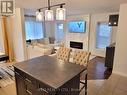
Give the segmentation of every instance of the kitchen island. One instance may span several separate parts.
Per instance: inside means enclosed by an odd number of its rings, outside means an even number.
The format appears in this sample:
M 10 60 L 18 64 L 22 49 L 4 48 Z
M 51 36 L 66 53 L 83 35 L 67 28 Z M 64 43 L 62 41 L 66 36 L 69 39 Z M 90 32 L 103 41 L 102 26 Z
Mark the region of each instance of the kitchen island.
M 17 95 L 79 95 L 80 79 L 80 74 L 87 69 L 86 68 L 86 67 L 74 64 L 74 63 L 65 62 L 58 60 L 55 58 L 46 55 L 44 56 L 43 56 L 26 61 L 14 64 L 15 76 L 16 81 Z

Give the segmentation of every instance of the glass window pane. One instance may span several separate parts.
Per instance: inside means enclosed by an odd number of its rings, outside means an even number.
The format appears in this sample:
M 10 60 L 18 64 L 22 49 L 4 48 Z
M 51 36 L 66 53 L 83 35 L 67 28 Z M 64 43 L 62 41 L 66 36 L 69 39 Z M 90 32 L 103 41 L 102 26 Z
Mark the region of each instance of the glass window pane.
M 32 39 L 30 40 L 36 39 L 40 39 L 44 37 L 44 35 L 43 31 L 44 33 L 43 28 L 43 24 L 39 22 L 37 22 L 33 20 L 29 20 L 27 21 L 26 19 L 25 24 L 25 28 L 26 36 L 26 40 Z
M 64 24 L 60 23 L 57 23 L 56 28 L 55 38 L 57 42 L 63 41 L 64 37 Z
M 111 27 L 107 25 L 109 24 L 107 23 L 98 23 L 97 27 L 96 38 L 96 48 L 101 49 L 103 49 L 107 47 L 110 43 L 111 31 Z
M 33 39 L 34 39 L 34 24 L 32 22 L 28 21 L 26 21 L 25 24 L 26 37 L 26 40 Z
M 43 29 L 42 25 L 44 24 L 37 22 L 36 21 L 35 28 L 35 33 L 34 31 L 35 35 L 34 33 L 35 39 L 40 39 L 44 37 L 43 32 L 44 32 Z

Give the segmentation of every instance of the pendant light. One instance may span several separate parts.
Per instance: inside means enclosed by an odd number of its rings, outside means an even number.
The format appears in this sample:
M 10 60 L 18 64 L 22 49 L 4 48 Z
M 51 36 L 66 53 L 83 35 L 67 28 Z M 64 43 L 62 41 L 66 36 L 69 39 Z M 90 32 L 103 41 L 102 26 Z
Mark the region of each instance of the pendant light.
M 36 12 L 36 21 L 40 21 L 38 22 L 44 21 L 44 16 L 43 12 L 41 12 L 40 10 Z
M 65 20 L 66 18 L 66 9 L 62 7 L 64 6 L 62 4 L 59 9 L 58 7 L 56 10 L 56 20 Z
M 45 20 L 48 21 L 53 21 L 54 20 L 53 11 L 54 10 L 45 10 Z
M 45 10 L 45 20 L 48 21 L 53 21 L 54 19 L 53 10 L 51 10 L 50 5 L 50 0 L 48 0 L 48 10 Z
M 48 0 L 48 7 L 44 7 L 37 10 L 40 10 L 36 12 L 36 20 L 39 21 L 44 21 L 42 20 L 49 21 L 53 21 L 54 19 L 54 14 L 53 10 L 50 9 L 53 7 L 61 6 L 59 7 L 61 8 L 57 8 L 56 11 L 56 20 L 65 20 L 66 18 L 66 9 L 62 7 L 64 6 L 62 5 L 65 5 L 65 3 L 58 4 L 50 6 L 50 0 Z M 44 9 L 46 9 L 44 13 L 46 14 L 44 16 L 43 12 L 40 11 Z
M 54 19 L 53 10 L 45 10 L 45 20 L 48 21 L 53 21 Z

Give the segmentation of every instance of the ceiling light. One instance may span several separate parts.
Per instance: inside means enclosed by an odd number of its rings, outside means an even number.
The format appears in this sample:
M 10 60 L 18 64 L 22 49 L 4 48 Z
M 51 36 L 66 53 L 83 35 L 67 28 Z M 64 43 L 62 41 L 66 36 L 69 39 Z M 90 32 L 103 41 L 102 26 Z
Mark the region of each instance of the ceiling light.
M 36 14 L 36 21 L 40 21 L 38 22 L 44 21 L 44 17 L 43 12 L 37 11 Z
M 62 8 L 57 8 L 56 13 L 56 20 L 65 20 L 66 18 L 66 9 Z
M 40 8 L 40 9 L 38 9 L 39 10 L 39 12 L 36 12 L 36 19 L 37 19 L 37 21 L 43 21 L 44 19 L 45 18 L 46 21 L 53 21 L 54 20 L 54 13 L 53 13 L 53 10 L 51 10 L 52 7 L 57 7 L 57 6 L 60 6 L 61 7 L 56 9 L 56 20 L 65 20 L 66 17 L 66 9 L 63 8 L 63 6 L 65 5 L 65 3 L 57 4 L 56 5 L 50 5 L 50 0 L 48 0 L 48 7 Z M 44 9 L 47 9 L 45 10 L 45 17 L 44 17 L 43 13 L 40 11 Z M 43 18 L 44 17 L 44 18 Z
M 53 21 L 54 19 L 53 10 L 45 10 L 45 20 L 48 21 Z

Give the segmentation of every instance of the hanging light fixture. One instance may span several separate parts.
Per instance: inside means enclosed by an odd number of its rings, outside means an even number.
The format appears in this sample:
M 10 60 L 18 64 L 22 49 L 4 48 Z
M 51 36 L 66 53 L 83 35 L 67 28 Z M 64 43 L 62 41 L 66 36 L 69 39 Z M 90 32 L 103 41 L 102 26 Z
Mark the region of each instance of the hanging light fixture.
M 50 0 L 48 0 L 48 10 L 45 10 L 45 20 L 48 21 L 53 21 L 54 19 L 53 10 L 51 10 L 50 5 Z
M 66 18 L 66 9 L 62 7 L 64 6 L 62 4 L 59 9 L 58 7 L 56 10 L 56 20 L 65 20 Z
M 40 21 L 38 22 L 44 21 L 44 16 L 43 12 L 41 12 L 40 10 L 36 12 L 36 21 Z
M 36 12 L 36 19 L 37 19 L 37 21 L 43 21 L 44 19 L 45 18 L 45 21 L 53 21 L 54 20 L 54 13 L 53 10 L 51 10 L 52 7 L 60 6 L 61 7 L 56 9 L 56 20 L 65 20 L 66 19 L 66 9 L 63 8 L 63 5 L 65 5 L 65 3 L 58 4 L 50 6 L 50 0 L 48 0 L 48 7 L 40 8 L 40 9 L 38 9 L 39 11 Z M 43 12 L 41 12 L 42 9 L 47 9 L 47 10 L 45 10 L 45 17 L 44 16 Z M 48 8 L 48 9 L 47 8 Z M 44 18 L 43 17 L 44 17 Z
M 53 21 L 54 19 L 53 10 L 45 10 L 45 20 L 48 21 Z

